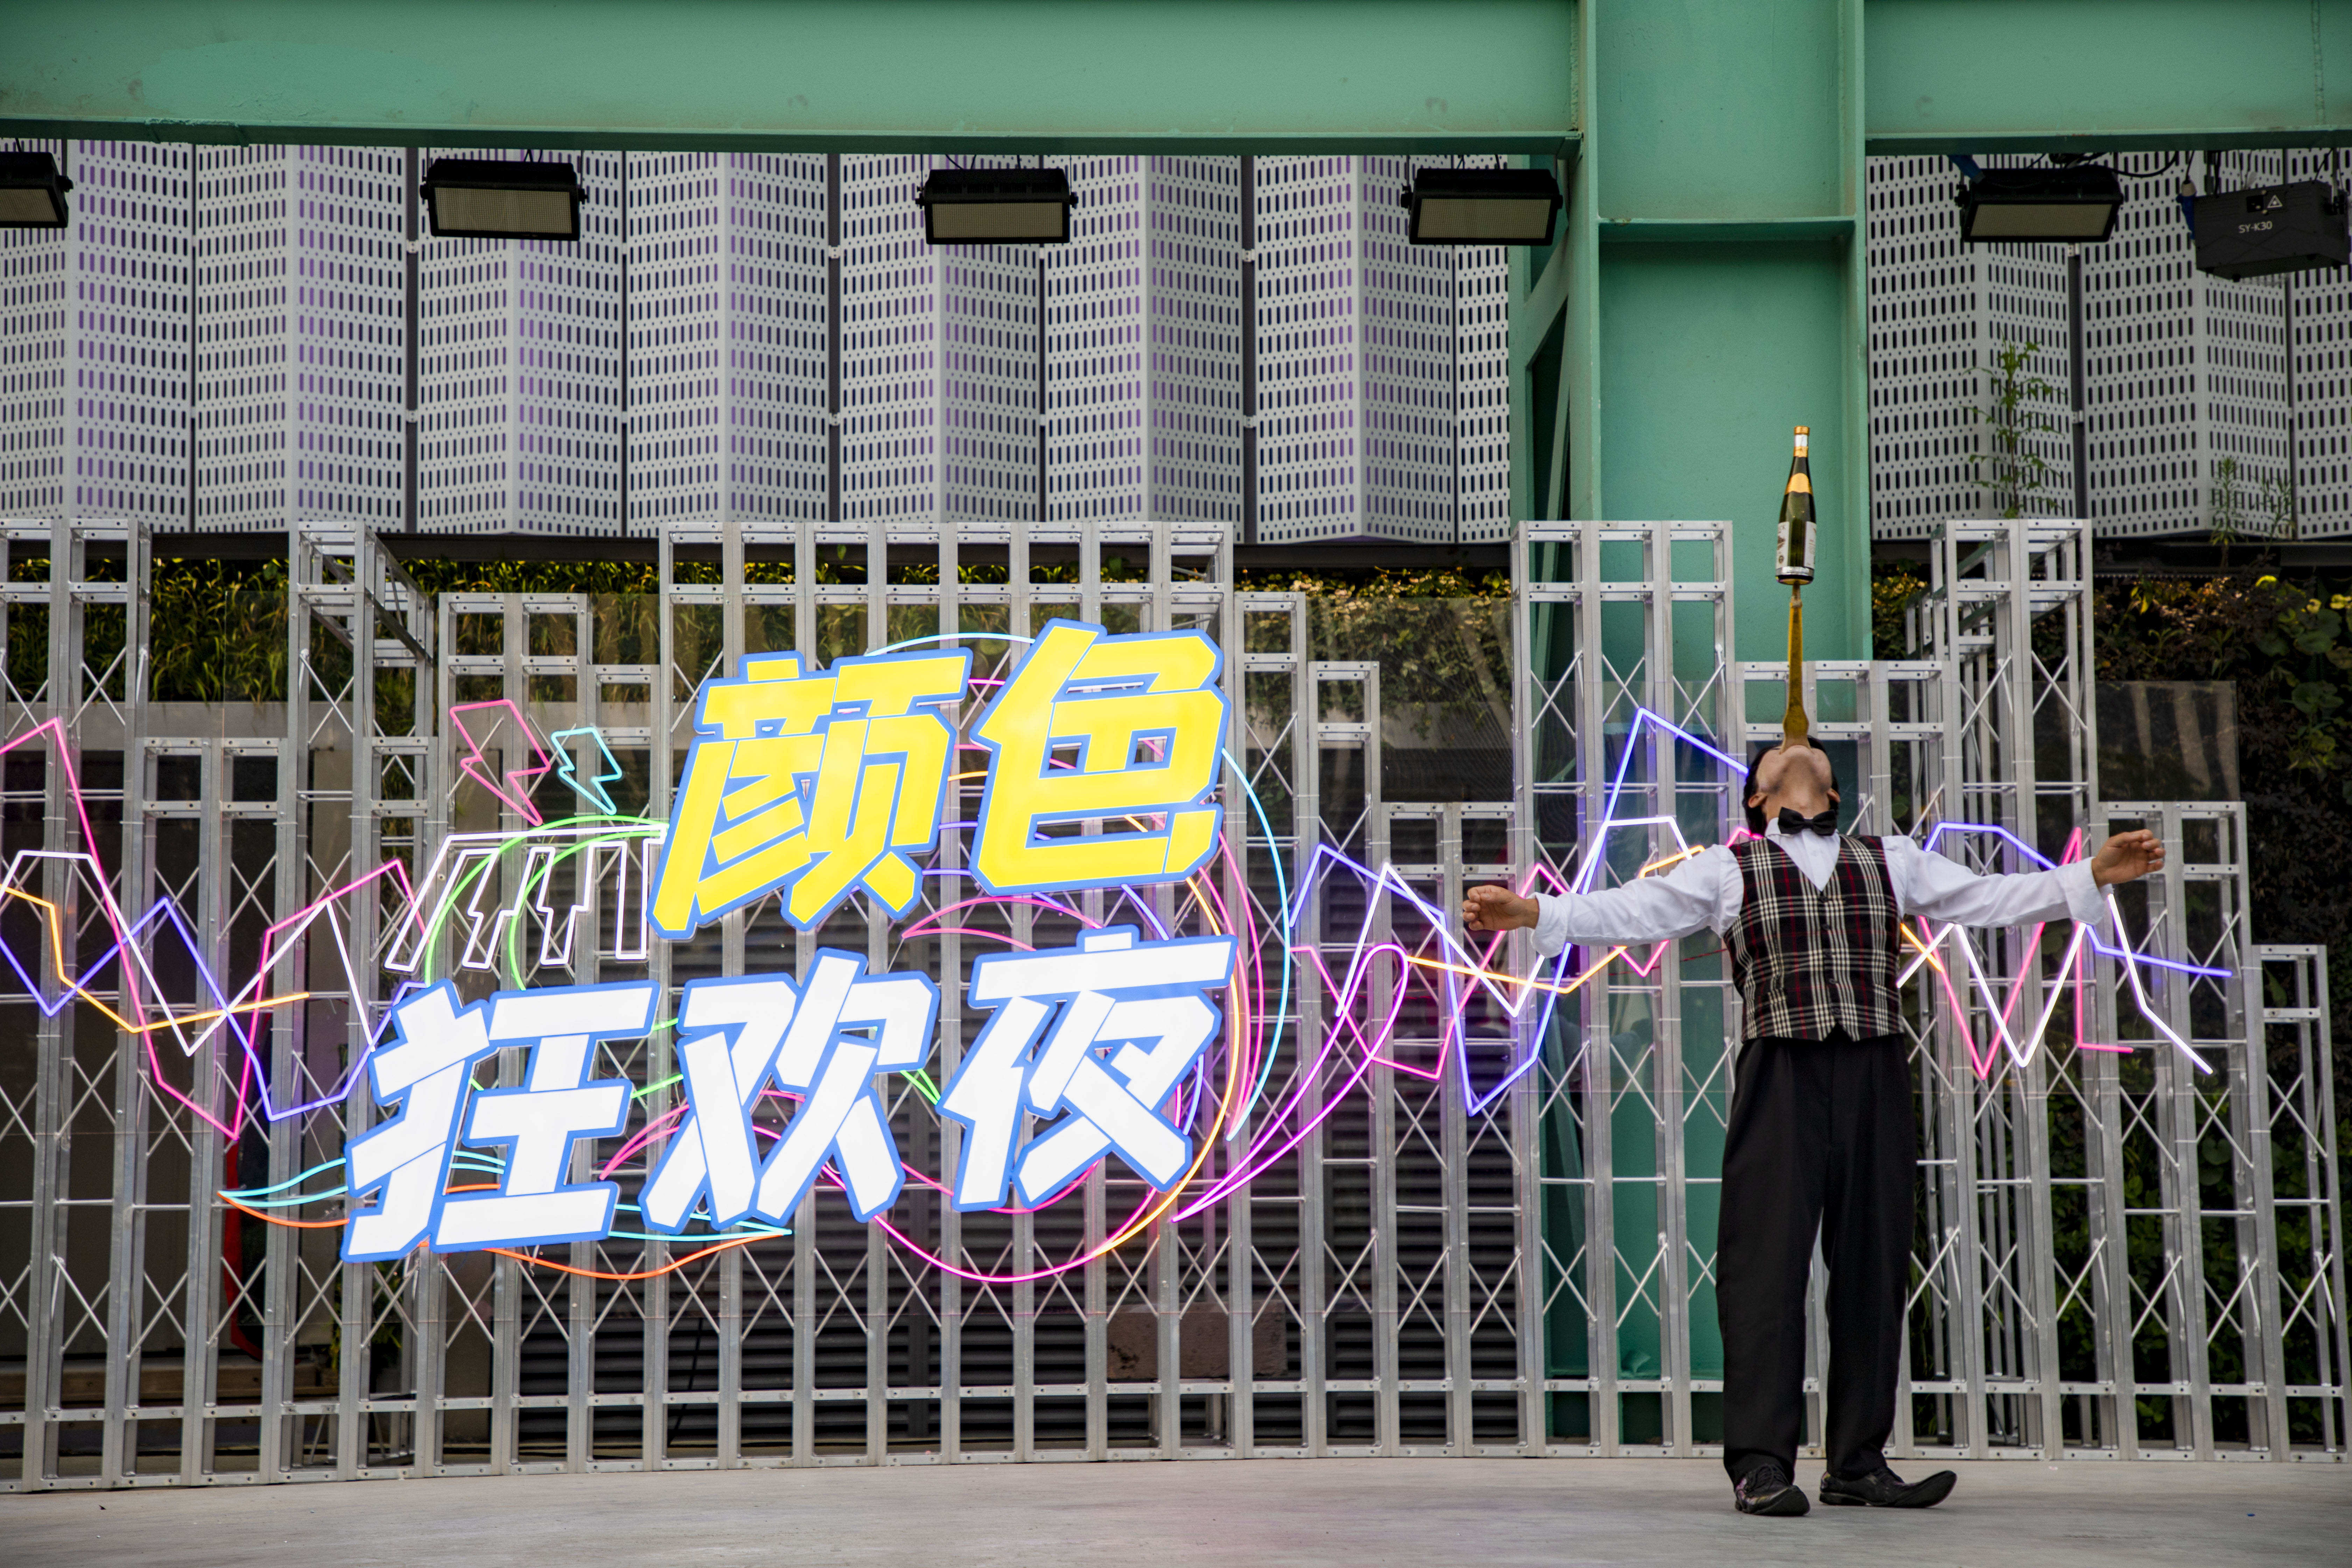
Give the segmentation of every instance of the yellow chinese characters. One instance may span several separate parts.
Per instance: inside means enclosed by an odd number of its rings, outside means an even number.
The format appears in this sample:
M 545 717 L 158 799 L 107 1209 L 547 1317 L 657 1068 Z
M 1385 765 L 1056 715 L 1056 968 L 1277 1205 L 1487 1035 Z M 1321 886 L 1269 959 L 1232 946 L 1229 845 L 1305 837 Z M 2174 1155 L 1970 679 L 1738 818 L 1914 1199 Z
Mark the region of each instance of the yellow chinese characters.
M 652 903 L 653 923 L 666 937 L 683 938 L 704 923 L 782 889 L 786 917 L 803 930 L 820 923 L 849 893 L 862 887 L 897 915 L 914 907 L 919 886 L 912 854 L 928 852 L 937 836 L 956 733 L 940 706 L 960 700 L 967 686 L 971 654 L 961 650 L 845 658 L 824 673 L 804 673 L 797 653 L 744 659 L 737 679 L 709 682 L 700 693 L 695 741 L 679 786 Z
M 1203 802 L 1214 781 L 1227 709 L 1218 684 L 1221 652 L 1206 636 L 1191 632 L 1107 637 L 1099 626 L 1051 621 L 972 733 L 992 754 L 971 864 L 981 886 L 994 894 L 1171 881 L 1196 870 L 1215 850 L 1222 808 Z M 1100 834 L 1081 836 L 1082 823 L 1099 821 Z

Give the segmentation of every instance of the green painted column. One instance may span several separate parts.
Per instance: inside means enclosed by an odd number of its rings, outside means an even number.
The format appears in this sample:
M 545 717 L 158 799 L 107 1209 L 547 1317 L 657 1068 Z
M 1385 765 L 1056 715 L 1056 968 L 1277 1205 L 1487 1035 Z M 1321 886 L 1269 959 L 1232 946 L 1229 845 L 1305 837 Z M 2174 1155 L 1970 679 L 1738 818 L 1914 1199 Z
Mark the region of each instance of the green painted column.
M 1866 416 L 1864 256 L 1857 217 L 1862 174 L 1862 0 L 1695 0 L 1669 7 L 1597 0 L 1589 8 L 1583 158 L 1572 203 L 1580 267 L 1567 305 L 1571 382 L 1569 513 L 1605 519 L 1726 519 L 1733 524 L 1738 655 L 1769 659 L 1785 651 L 1785 600 L 1772 582 L 1774 528 L 1793 426 L 1809 425 L 1820 533 L 1818 581 L 1806 595 L 1809 651 L 1822 658 L 1868 656 Z

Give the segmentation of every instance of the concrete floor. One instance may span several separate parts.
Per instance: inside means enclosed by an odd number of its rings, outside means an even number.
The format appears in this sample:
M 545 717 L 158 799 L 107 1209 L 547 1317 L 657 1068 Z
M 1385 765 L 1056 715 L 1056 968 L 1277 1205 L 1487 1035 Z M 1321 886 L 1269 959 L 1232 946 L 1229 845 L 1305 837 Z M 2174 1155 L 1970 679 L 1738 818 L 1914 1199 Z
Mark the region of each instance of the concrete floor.
M 1923 1514 L 1822 1508 L 1798 1521 L 1738 1517 L 1715 1464 L 1680 1461 L 1331 1460 L 862 1468 L 541 1477 L 0 1497 L 0 1560 L 17 1568 L 51 1563 L 209 1565 L 537 1564 L 952 1564 L 956 1568 L 1239 1564 L 1260 1565 L 1671 1563 L 1937 1565 L 2322 1563 L 2352 1562 L 2352 1467 L 2314 1464 L 1969 1464 L 1949 1502 Z

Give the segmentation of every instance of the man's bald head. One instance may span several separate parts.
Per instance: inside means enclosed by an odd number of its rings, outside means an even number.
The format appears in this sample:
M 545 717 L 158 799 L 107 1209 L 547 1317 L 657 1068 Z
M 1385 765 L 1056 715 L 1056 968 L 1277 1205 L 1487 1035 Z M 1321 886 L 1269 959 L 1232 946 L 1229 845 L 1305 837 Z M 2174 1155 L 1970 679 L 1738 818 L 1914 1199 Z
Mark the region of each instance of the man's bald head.
M 1744 814 L 1750 831 L 1759 835 L 1783 806 L 1805 816 L 1814 816 L 1838 803 L 1839 793 L 1833 769 L 1826 752 L 1809 740 L 1765 749 L 1753 760 L 1743 795 Z

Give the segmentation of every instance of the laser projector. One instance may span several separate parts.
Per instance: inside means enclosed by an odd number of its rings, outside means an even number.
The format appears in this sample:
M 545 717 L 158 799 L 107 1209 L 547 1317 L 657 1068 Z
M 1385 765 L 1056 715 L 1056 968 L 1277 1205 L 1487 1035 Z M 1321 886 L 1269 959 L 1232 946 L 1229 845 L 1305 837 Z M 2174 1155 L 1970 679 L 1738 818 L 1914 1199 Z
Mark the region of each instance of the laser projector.
M 2197 197 L 2192 209 L 2197 268 L 2200 270 L 2234 280 L 2324 267 L 2344 268 L 2347 261 L 2347 207 L 2344 195 L 2321 181 L 2305 181 L 2279 185 L 2221 192 Z

